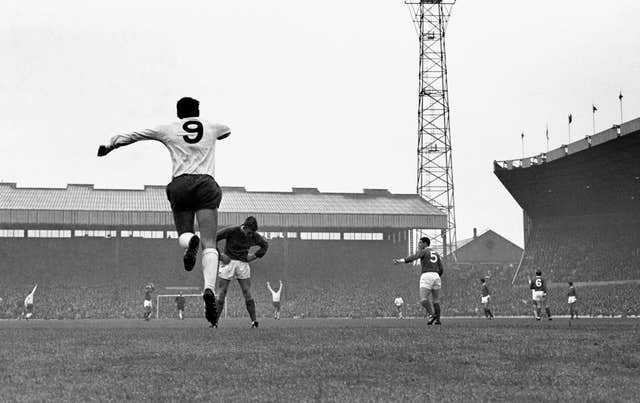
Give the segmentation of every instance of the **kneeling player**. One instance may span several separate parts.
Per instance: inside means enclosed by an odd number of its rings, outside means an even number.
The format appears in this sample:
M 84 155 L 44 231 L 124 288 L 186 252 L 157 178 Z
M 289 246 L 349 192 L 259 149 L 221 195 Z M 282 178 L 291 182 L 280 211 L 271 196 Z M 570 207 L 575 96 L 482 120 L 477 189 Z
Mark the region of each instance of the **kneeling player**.
M 536 276 L 529 286 L 532 291 L 532 297 L 534 305 L 534 312 L 536 321 L 541 319 L 542 309 L 543 307 L 545 309 L 548 319 L 552 321 L 550 309 L 546 305 L 547 289 L 545 280 L 542 278 L 540 269 L 536 271 Z

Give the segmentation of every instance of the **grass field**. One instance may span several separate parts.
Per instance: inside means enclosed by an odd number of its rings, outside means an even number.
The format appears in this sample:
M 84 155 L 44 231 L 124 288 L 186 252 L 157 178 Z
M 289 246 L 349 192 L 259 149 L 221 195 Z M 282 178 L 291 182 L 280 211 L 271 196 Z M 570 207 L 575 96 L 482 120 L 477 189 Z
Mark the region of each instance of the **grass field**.
M 207 328 L 203 320 L 158 320 L 149 322 L 129 320 L 29 321 L 0 321 L 0 401 L 277 401 L 536 401 L 640 401 L 640 319 L 590 319 L 541 321 L 499 318 L 494 320 L 444 318 L 442 326 L 426 326 L 424 319 L 299 320 L 285 319 L 278 321 L 263 319 L 259 329 L 250 329 L 248 320 L 224 320 L 219 329 Z

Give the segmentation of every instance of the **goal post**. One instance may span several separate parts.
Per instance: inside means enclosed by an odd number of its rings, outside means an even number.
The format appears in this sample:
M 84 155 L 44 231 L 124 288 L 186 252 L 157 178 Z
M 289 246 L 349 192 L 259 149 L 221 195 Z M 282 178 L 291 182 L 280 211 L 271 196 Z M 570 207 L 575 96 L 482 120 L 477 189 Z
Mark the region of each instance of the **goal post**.
M 172 318 L 177 317 L 177 308 L 174 299 L 180 295 L 172 293 L 173 294 L 158 294 L 156 297 L 156 319 L 165 318 Z M 182 295 L 185 299 L 185 306 L 184 313 L 185 317 L 204 317 L 204 303 L 201 293 L 195 294 L 192 293 L 188 294 L 183 293 Z M 225 299 L 224 316 L 226 319 L 227 315 L 227 307 L 228 309 L 227 299 Z

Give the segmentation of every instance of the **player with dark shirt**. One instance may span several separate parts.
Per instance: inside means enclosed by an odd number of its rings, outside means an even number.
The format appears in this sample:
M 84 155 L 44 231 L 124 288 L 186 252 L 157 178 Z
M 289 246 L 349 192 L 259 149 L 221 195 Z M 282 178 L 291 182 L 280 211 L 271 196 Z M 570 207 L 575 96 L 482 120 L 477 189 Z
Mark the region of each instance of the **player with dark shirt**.
M 490 320 L 493 318 L 493 315 L 490 308 L 490 298 L 491 300 L 490 292 L 486 283 L 486 281 L 483 277 L 480 281 L 482 285 L 481 288 L 481 302 L 483 306 L 485 317 Z
M 568 281 L 569 288 L 567 293 L 569 309 L 570 311 L 570 315 L 571 319 L 579 317 L 578 316 L 577 307 L 576 309 L 577 296 L 575 288 L 573 284 L 574 283 L 570 281 L 569 283 Z
M 176 307 L 178 311 L 178 315 L 181 320 L 184 319 L 185 299 L 181 291 L 177 297 L 176 295 L 175 301 Z
M 549 320 L 552 320 L 551 315 L 550 309 L 546 306 L 547 290 L 546 283 L 542 276 L 541 270 L 536 270 L 536 277 L 532 280 L 530 284 L 530 288 L 532 291 L 532 297 L 534 305 L 535 320 L 540 320 L 541 318 L 542 308 L 544 307 L 546 313 Z
M 212 327 L 217 327 L 218 320 L 223 310 L 226 295 L 230 281 L 236 277 L 244 296 L 246 307 L 252 322 L 251 327 L 258 328 L 258 321 L 256 320 L 255 303 L 250 292 L 250 280 L 251 274 L 249 262 L 262 257 L 266 254 L 268 247 L 267 241 L 257 232 L 258 228 L 257 220 L 252 216 L 248 216 L 242 225 L 229 227 L 219 230 L 216 237 L 217 242 L 226 240 L 224 251 L 220 256 L 221 264 L 219 268 L 217 282 L 216 316 L 212 322 Z M 255 253 L 250 253 L 250 248 L 254 246 L 260 247 Z
M 154 285 L 150 283 L 145 286 L 144 300 L 143 302 L 144 314 L 143 316 L 144 320 L 148 321 L 151 319 L 152 309 L 152 294 L 154 290 Z
M 421 304 L 425 309 L 429 318 L 428 325 L 434 324 L 439 325 L 441 324 L 440 316 L 441 310 L 439 299 L 439 292 L 441 288 L 441 278 L 443 271 L 443 265 L 439 254 L 430 248 L 430 239 L 427 237 L 421 237 L 418 246 L 418 251 L 414 254 L 402 259 L 394 259 L 394 264 L 409 263 L 419 259 L 421 264 L 421 274 L 420 278 L 419 289 Z M 433 305 L 433 311 L 428 297 L 430 293 Z

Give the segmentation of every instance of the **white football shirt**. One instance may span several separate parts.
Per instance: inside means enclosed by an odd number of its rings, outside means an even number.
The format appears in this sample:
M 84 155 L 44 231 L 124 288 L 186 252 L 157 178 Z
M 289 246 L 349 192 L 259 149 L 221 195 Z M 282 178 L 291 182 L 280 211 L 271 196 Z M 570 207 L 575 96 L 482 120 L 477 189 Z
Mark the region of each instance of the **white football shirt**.
M 274 291 L 269 285 L 268 288 L 272 295 L 272 298 L 273 302 L 279 302 L 281 293 L 283 287 L 281 285 L 277 291 Z
M 111 138 L 109 147 L 116 148 L 142 140 L 155 140 L 163 143 L 169 151 L 173 165 L 172 176 L 176 177 L 185 174 L 207 174 L 215 178 L 215 145 L 216 141 L 230 134 L 230 130 L 228 126 L 216 123 L 211 123 L 196 117 L 190 117 L 152 129 L 146 129 L 118 135 Z

